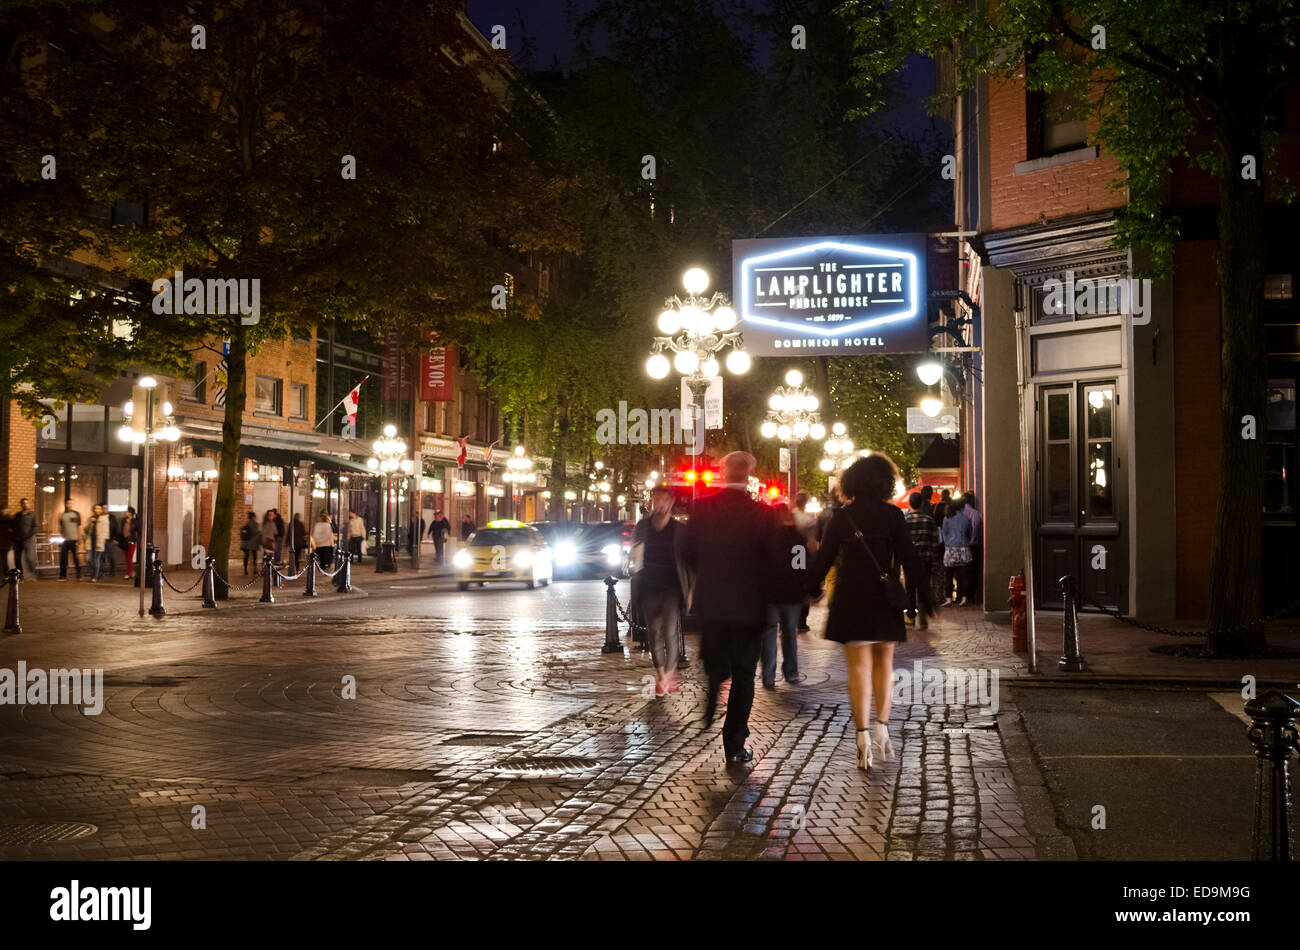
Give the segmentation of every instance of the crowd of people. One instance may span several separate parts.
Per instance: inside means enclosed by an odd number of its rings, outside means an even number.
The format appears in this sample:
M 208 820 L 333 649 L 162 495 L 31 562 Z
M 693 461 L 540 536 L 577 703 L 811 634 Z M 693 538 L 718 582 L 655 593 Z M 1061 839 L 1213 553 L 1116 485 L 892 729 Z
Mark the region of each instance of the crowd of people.
M 125 580 L 134 580 L 139 529 L 135 509 L 129 506 L 120 516 L 110 512 L 106 505 L 94 504 L 89 518 L 84 519 L 71 503 L 67 503 L 58 520 L 60 543 L 58 580 L 67 581 L 70 562 L 77 580 L 83 579 L 82 554 L 86 555 L 86 574 L 91 582 L 117 576 L 119 561 Z M 4 568 L 0 586 L 8 582 L 8 569 L 19 569 L 28 580 L 41 579 L 37 569 L 37 528 L 36 515 L 28 499 L 22 498 L 16 512 L 10 513 L 7 506 L 0 505 L 0 547 Z

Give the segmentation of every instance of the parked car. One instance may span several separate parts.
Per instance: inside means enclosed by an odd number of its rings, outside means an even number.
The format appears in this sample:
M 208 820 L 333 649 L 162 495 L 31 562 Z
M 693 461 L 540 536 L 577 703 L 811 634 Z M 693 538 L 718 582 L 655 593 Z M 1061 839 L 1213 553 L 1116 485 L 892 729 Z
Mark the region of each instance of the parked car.
M 564 577 L 570 578 L 583 576 L 584 570 L 581 557 L 581 536 L 584 525 L 579 522 L 561 522 L 543 521 L 528 524 L 543 535 L 551 549 L 553 573 L 556 579 Z
M 524 581 L 530 589 L 549 584 L 553 578 L 551 551 L 542 533 L 533 527 L 514 520 L 498 520 L 489 523 L 471 535 L 467 545 L 462 546 L 453 558 L 459 590 L 466 591 L 472 582 L 484 587 L 486 582 L 503 580 Z

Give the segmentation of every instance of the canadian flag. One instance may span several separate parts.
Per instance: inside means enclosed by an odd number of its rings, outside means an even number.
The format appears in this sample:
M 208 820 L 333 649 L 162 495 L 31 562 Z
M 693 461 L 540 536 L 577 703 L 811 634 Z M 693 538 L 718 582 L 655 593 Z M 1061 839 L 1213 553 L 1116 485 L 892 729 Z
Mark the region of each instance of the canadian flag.
M 459 451 L 457 458 L 458 467 L 463 467 L 467 457 L 467 437 L 462 437 L 457 440 Z
M 359 403 L 359 392 L 361 385 L 366 381 L 364 379 L 343 399 L 343 407 L 348 418 L 349 424 L 355 424 Z

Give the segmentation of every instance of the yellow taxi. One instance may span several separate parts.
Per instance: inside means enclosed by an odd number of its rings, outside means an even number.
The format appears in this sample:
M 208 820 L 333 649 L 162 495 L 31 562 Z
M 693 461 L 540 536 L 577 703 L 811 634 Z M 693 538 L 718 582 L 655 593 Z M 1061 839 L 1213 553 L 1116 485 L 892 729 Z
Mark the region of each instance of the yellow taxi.
M 497 520 L 488 523 L 481 529 L 472 534 L 466 546 L 462 547 L 453 558 L 459 590 L 464 591 L 474 582 L 483 587 L 487 581 L 524 581 L 529 589 L 548 585 L 553 579 L 551 551 L 543 535 L 537 529 L 516 520 Z

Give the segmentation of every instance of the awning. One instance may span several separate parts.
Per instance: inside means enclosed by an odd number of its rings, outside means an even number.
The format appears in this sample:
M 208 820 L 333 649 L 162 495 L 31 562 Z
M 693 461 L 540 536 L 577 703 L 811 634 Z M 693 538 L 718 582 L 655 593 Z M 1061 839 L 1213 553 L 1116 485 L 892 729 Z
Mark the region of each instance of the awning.
M 240 442 L 240 456 L 263 464 L 284 467 L 296 467 L 303 461 L 311 461 L 318 471 L 360 472 L 373 475 L 366 465 L 347 457 L 298 449 L 291 449 Z M 223 445 L 219 442 L 191 437 L 187 440 L 195 449 L 220 453 Z

